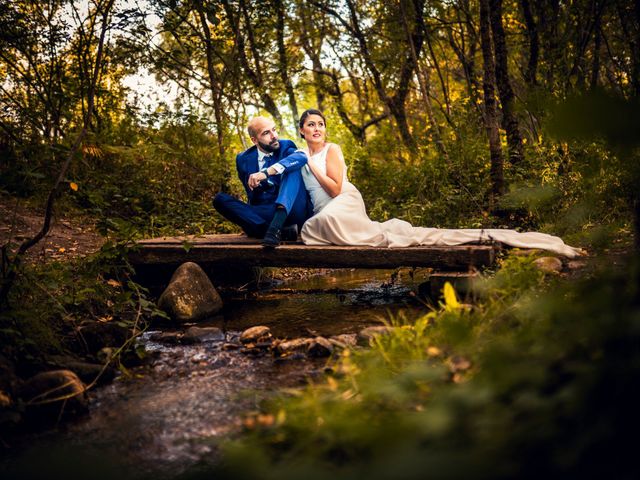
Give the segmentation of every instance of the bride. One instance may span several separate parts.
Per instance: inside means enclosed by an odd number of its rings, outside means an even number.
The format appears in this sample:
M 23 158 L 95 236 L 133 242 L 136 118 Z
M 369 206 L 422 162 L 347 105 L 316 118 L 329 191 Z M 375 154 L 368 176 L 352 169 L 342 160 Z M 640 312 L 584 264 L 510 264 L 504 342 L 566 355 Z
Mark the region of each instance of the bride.
M 494 241 L 515 247 L 543 249 L 572 258 L 582 254 L 581 250 L 567 245 L 559 237 L 537 232 L 521 233 L 513 230 L 497 229 L 446 229 L 415 227 L 405 221 L 394 219 L 384 222 L 377 222 L 369 219 L 361 194 L 347 179 L 345 162 L 340 146 L 326 141 L 326 119 L 320 110 L 308 109 L 302 115 L 299 122 L 300 134 L 308 146 L 304 151 L 308 157 L 308 163 L 302 170 L 303 180 L 312 202 L 314 215 L 305 222 L 301 232 L 302 241 L 308 245 L 356 245 L 382 247 L 435 246 L 449 246 L 482 241 Z

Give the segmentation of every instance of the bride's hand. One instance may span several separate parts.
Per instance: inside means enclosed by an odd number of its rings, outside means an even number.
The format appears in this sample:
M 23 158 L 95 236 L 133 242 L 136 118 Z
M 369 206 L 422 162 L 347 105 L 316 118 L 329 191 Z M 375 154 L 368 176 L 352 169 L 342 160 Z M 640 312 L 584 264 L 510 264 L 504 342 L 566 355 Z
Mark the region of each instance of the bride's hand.
M 314 158 L 309 158 L 308 160 L 308 164 L 311 170 L 314 171 L 318 171 L 320 166 L 319 165 L 318 160 Z

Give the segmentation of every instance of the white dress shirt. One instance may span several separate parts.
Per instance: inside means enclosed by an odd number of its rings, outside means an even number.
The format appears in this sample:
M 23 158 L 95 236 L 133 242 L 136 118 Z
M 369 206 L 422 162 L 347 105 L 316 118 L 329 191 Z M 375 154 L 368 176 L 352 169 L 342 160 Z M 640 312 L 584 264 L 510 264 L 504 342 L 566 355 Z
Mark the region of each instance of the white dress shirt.
M 268 153 L 261 151 L 263 150 L 258 149 L 258 167 L 259 171 L 264 168 L 268 157 L 272 157 L 273 153 Z M 270 166 L 276 170 L 277 174 L 281 174 L 285 168 L 280 163 L 276 163 Z

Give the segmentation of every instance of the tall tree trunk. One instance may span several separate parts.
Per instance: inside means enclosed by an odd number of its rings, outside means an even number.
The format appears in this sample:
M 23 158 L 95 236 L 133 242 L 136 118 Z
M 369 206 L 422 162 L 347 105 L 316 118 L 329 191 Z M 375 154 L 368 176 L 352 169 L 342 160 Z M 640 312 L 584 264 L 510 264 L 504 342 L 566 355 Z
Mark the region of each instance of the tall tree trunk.
M 635 49 L 632 48 L 632 52 L 635 50 L 633 71 L 632 82 L 633 83 L 636 97 L 640 98 L 640 1 L 636 0 L 635 3 Z
M 326 5 L 315 2 L 312 3 L 321 10 L 331 15 L 338 20 L 353 37 L 358 45 L 359 51 L 377 94 L 395 120 L 403 143 L 413 152 L 418 148 L 408 125 L 405 102 L 409 92 L 409 87 L 412 80 L 416 66 L 410 53 L 400 52 L 400 58 L 399 79 L 393 95 L 388 94 L 386 83 L 376 61 L 370 50 L 369 43 L 369 37 L 363 32 L 354 0 L 346 0 L 349 17 L 348 21 L 336 10 Z M 424 38 L 422 31 L 415 25 L 410 37 L 418 57 L 421 51 Z M 425 0 L 415 0 L 415 9 L 423 13 Z
M 505 185 L 503 171 L 503 160 L 500 141 L 495 94 L 495 70 L 491 37 L 491 32 L 489 14 L 489 0 L 480 0 L 480 31 L 481 45 L 483 60 L 483 85 L 485 110 L 484 115 L 485 127 L 488 135 L 491 166 L 490 172 L 492 185 L 491 192 L 493 201 L 504 193 Z
M 601 21 L 601 16 L 598 16 L 595 21 L 594 30 L 594 46 L 592 68 L 590 84 L 590 87 L 592 90 L 597 88 L 599 83 L 600 63 L 600 53 L 602 40 Z
M 455 29 L 451 28 L 446 29 L 449 43 L 463 68 L 469 97 L 472 101 L 472 104 L 478 106 L 478 102 L 480 86 L 476 77 L 475 68 L 475 57 L 477 42 L 477 37 L 469 9 L 468 0 L 464 0 L 456 9 L 457 22 L 460 26 L 460 30 L 459 34 L 460 40 L 459 45 L 454 36 Z M 468 48 L 464 37 L 468 37 Z M 461 13 L 463 13 L 465 18 L 462 18 Z
M 617 9 L 618 17 L 627 44 L 628 50 L 627 54 L 631 59 L 630 69 L 626 69 L 631 85 L 631 95 L 640 98 L 640 1 L 636 0 L 634 8 L 628 5 L 624 5 L 619 2 L 615 3 Z
M 282 0 L 275 0 L 275 5 L 277 16 L 277 38 L 278 52 L 280 64 L 280 75 L 284 84 L 293 117 L 293 125 L 294 131 L 297 131 L 298 125 L 298 109 L 294 90 L 288 70 L 288 61 L 284 39 L 285 21 L 285 14 L 283 2 Z
M 439 127 L 433 113 L 433 109 L 431 104 L 429 88 L 430 89 L 428 72 L 420 66 L 415 48 L 411 38 L 411 34 L 407 19 L 407 13 L 405 7 L 404 2 L 400 1 L 401 12 L 404 29 L 409 44 L 412 57 L 415 64 L 419 84 L 428 121 L 436 146 L 438 150 L 445 160 L 446 164 L 450 166 L 450 159 L 442 138 Z M 416 12 L 416 20 L 426 37 L 428 34 L 422 12 Z M 415 9 L 415 4 L 412 0 L 412 4 Z
M 547 87 L 552 88 L 556 79 L 556 71 L 565 69 L 560 61 L 561 58 L 559 46 L 559 34 L 558 30 L 560 6 L 559 5 L 559 0 L 544 0 L 540 9 L 541 15 L 545 20 L 542 24 L 543 32 L 542 38 L 544 41 L 543 55 L 544 53 L 544 64 L 546 67 L 546 75 L 545 75 Z
M 256 47 L 253 27 L 245 0 L 240 0 L 239 4 L 240 12 L 236 15 L 231 4 L 230 0 L 222 0 L 225 13 L 233 31 L 236 33 L 235 40 L 239 59 L 244 74 L 254 87 L 265 109 L 271 114 L 275 121 L 280 127 L 283 124 L 281 115 L 277 106 L 273 98 L 269 92 L 262 73 L 262 62 L 260 52 Z M 245 42 L 244 34 L 246 32 L 249 44 L 248 46 L 252 55 L 253 67 L 249 61 L 246 50 L 247 46 Z M 244 23 L 241 28 L 240 20 L 241 15 L 244 20 Z
M 503 126 L 506 131 L 509 150 L 509 159 L 511 164 L 516 165 L 523 160 L 523 145 L 518 122 L 514 109 L 514 102 L 515 98 L 508 75 L 508 55 L 504 31 L 502 23 L 502 0 L 489 0 L 489 13 L 494 50 L 495 60 L 495 74 L 503 115 Z
M 218 152 L 219 160 L 223 166 L 223 180 L 220 186 L 221 191 L 226 192 L 229 188 L 229 184 L 231 175 L 225 158 L 226 149 L 224 139 L 224 134 L 226 130 L 226 122 L 222 100 L 224 88 L 217 75 L 214 68 L 213 49 L 211 39 L 211 33 L 208 24 L 206 14 L 201 2 L 196 2 L 200 21 L 204 34 L 203 41 L 204 39 L 209 84 L 214 110 L 214 115 L 216 122 Z
M 531 5 L 529 0 L 520 0 L 524 18 L 527 29 L 527 33 L 529 41 L 529 56 L 527 68 L 525 75 L 526 82 L 531 86 L 537 85 L 537 69 L 539 53 L 539 47 L 538 28 L 531 9 Z

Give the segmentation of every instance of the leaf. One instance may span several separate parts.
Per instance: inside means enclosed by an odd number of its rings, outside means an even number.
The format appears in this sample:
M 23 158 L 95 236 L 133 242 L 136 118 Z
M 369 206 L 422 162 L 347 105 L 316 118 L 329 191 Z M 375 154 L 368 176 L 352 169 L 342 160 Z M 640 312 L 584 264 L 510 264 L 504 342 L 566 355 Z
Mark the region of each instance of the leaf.
M 450 282 L 446 282 L 443 289 L 443 294 L 445 302 L 445 308 L 448 310 L 454 310 L 460 308 L 460 303 L 458 302 L 456 294 L 454 289 Z
M 78 187 L 77 183 L 73 182 L 70 182 L 69 185 L 72 191 L 78 191 Z
M 120 287 L 122 287 L 122 283 L 114 279 L 109 279 L 107 282 L 108 285 L 115 288 Z

